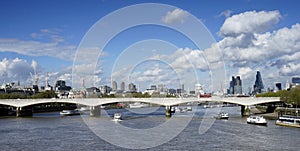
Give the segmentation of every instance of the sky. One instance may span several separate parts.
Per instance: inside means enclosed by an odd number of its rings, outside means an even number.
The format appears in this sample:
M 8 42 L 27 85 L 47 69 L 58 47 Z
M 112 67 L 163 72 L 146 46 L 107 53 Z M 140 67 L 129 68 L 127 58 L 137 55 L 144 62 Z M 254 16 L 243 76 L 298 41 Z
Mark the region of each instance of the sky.
M 241 76 L 243 83 L 243 92 L 248 93 L 249 89 L 253 89 L 256 71 L 261 72 L 265 88 L 273 88 L 275 82 L 281 82 L 284 88 L 286 81 L 291 81 L 291 77 L 300 75 L 300 15 L 298 11 L 299 2 L 295 0 L 286 1 L 282 0 L 247 0 L 233 1 L 206 0 L 202 1 L 192 0 L 185 1 L 177 0 L 91 0 L 87 1 L 79 0 L 5 0 L 0 2 L 0 83 L 16 82 L 20 81 L 22 85 L 31 85 L 33 82 L 31 74 L 37 73 L 39 80 L 39 85 L 45 85 L 45 79 L 48 74 L 52 86 L 57 79 L 67 80 L 67 84 L 77 88 L 93 86 L 110 85 L 112 81 L 117 81 L 120 88 L 120 83 L 124 81 L 126 85 L 132 82 L 142 90 L 154 85 L 162 84 L 169 88 L 179 88 L 184 84 L 185 89 L 193 90 L 196 83 L 200 83 L 207 92 L 228 88 L 229 79 L 233 76 Z

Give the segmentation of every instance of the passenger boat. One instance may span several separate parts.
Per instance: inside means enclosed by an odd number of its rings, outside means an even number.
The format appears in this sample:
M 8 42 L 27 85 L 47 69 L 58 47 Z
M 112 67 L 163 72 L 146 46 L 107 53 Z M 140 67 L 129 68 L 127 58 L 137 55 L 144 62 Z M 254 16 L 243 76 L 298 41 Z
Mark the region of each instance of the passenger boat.
M 295 116 L 285 115 L 281 115 L 283 116 L 279 116 L 275 123 L 277 124 L 275 125 L 287 126 L 300 128 L 300 116 Z
M 249 124 L 264 125 L 265 125 L 266 127 L 267 123 L 266 119 L 262 116 L 251 116 L 247 118 L 247 123 Z
M 220 112 L 216 118 L 219 119 L 228 119 L 229 118 L 228 113 L 222 112 L 221 113 Z
M 86 111 L 90 111 L 90 107 L 81 107 L 79 110 L 83 112 Z
M 190 106 L 186 107 L 187 109 L 187 111 L 192 111 L 192 107 Z
M 179 107 L 175 107 L 175 112 L 181 112 L 181 109 Z
M 113 121 L 121 121 L 122 116 L 121 113 L 114 113 Z
M 129 104 L 129 107 L 132 108 L 139 108 L 148 107 L 149 105 L 144 103 L 136 102 L 132 104 Z
M 60 115 L 63 116 L 69 116 L 76 115 L 80 115 L 80 114 L 79 110 L 64 110 L 60 112 Z

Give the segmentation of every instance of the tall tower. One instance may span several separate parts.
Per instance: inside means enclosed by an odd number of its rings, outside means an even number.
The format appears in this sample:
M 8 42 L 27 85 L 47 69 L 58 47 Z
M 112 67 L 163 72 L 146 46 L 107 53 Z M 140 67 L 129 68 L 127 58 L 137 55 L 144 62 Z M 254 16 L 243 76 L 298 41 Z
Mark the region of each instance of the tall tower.
M 131 82 L 128 86 L 128 90 L 131 92 L 136 92 L 137 90 L 136 85 L 135 85 L 132 83 Z
M 242 81 L 240 77 L 241 76 L 237 76 L 235 81 L 234 90 L 234 94 L 242 94 Z
M 236 81 L 235 77 L 233 76 L 232 75 L 232 80 L 230 82 L 229 94 L 234 94 L 234 88 Z
M 230 85 L 228 94 L 242 94 L 242 81 L 240 77 L 241 76 L 236 76 L 236 79 L 233 75 L 232 77 L 232 80 L 230 81 Z
M 125 91 L 125 82 L 122 82 L 121 85 L 121 90 L 124 91 Z
M 113 91 L 116 91 L 117 89 L 117 82 L 115 81 L 112 82 L 112 87 Z
M 260 72 L 261 71 L 257 71 L 256 78 L 254 86 L 254 91 L 253 92 L 254 94 L 261 93 L 262 93 L 262 92 L 264 88 L 263 82 L 262 79 Z

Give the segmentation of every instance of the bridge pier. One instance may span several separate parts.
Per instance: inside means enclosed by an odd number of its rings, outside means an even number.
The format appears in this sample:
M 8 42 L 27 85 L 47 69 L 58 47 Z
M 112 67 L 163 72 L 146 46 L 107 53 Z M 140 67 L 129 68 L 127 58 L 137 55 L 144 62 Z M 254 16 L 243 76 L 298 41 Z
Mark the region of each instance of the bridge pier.
M 91 106 L 90 109 L 90 116 L 93 117 L 100 117 L 101 113 L 101 109 L 100 105 L 98 106 Z
M 171 106 L 166 106 L 166 117 L 169 117 L 167 118 L 171 117 Z
M 31 116 L 32 116 L 32 108 L 27 108 L 27 110 L 24 106 L 24 108 L 20 107 L 16 107 L 16 117 Z
M 241 115 L 244 116 L 250 116 L 250 106 L 246 106 L 242 105 L 241 108 Z

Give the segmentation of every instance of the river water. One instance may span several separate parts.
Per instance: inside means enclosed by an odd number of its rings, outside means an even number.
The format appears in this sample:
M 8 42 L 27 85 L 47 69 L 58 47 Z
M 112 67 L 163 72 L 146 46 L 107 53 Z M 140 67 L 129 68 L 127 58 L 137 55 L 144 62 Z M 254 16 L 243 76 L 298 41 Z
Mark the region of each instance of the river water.
M 0 149 L 3 150 L 125 150 L 130 149 L 119 147 L 123 145 L 115 145 L 97 135 L 91 130 L 90 125 L 85 121 L 91 121 L 95 123 L 109 123 L 112 115 L 116 112 L 121 112 L 123 116 L 123 120 L 117 124 L 130 128 L 142 130 L 152 128 L 161 125 L 170 119 L 165 118 L 165 112 L 164 108 L 155 108 L 151 113 L 143 114 L 138 114 L 147 109 L 135 109 L 139 111 L 137 113 L 132 109 L 128 110 L 124 109 L 114 109 L 102 111 L 102 116 L 98 118 L 89 117 L 88 113 L 78 116 L 60 117 L 58 112 L 38 114 L 34 114 L 33 117 L 13 118 L 15 117 L 0 117 Z M 150 150 L 296 150 L 298 151 L 300 147 L 300 129 L 287 127 L 277 126 L 274 120 L 268 120 L 268 126 L 259 126 L 247 124 L 246 119 L 240 116 L 240 107 L 225 107 L 221 110 L 228 112 L 230 117 L 228 120 L 215 120 L 212 126 L 203 134 L 199 134 L 199 127 L 204 120 L 213 118 L 214 114 L 205 114 L 209 110 L 218 110 L 216 109 L 205 109 L 200 106 L 194 106 L 193 109 L 195 112 L 190 123 L 175 137 L 169 141 L 149 149 Z M 179 122 L 184 119 L 190 117 L 191 112 L 185 113 L 176 113 L 172 118 Z M 116 130 L 104 124 L 103 129 L 107 130 L 108 133 Z M 150 143 L 152 138 L 151 134 L 148 134 Z

